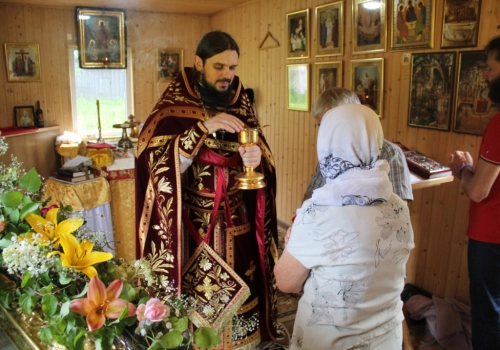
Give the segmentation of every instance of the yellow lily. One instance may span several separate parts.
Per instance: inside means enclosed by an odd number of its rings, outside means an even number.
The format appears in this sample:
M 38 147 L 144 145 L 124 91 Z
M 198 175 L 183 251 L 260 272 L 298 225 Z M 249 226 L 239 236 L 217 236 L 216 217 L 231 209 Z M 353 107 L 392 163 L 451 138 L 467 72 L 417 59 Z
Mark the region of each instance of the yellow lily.
M 94 243 L 88 241 L 84 241 L 80 243 L 78 241 L 71 233 L 61 232 L 59 235 L 61 245 L 64 252 L 55 251 L 48 254 L 48 258 L 57 253 L 61 257 L 62 266 L 72 268 L 80 271 L 87 275 L 90 279 L 98 275 L 97 270 L 92 265 L 112 259 L 113 255 L 107 252 L 92 252 Z
M 57 215 L 60 208 L 53 208 L 47 212 L 46 218 L 33 213 L 30 213 L 25 216 L 25 220 L 30 224 L 34 231 L 42 235 L 42 241 L 46 242 L 50 242 L 56 247 L 59 243 L 59 237 L 61 232 L 71 233 L 77 230 L 84 222 L 84 218 L 70 218 L 57 223 Z

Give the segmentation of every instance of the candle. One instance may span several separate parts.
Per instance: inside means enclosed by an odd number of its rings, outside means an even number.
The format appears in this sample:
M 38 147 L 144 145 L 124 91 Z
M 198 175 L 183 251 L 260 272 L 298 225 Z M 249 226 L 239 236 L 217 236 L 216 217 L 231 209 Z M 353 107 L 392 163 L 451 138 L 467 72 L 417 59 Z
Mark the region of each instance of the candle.
M 100 111 L 100 104 L 98 99 L 96 102 L 97 107 L 98 123 L 98 129 L 101 130 L 101 126 Z

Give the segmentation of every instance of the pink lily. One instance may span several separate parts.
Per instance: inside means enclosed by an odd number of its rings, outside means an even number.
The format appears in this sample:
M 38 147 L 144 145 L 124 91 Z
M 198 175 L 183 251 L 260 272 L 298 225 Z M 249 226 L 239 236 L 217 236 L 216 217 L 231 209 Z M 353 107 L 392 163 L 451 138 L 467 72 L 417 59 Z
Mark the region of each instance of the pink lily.
M 98 277 L 94 277 L 90 280 L 87 298 L 74 299 L 70 305 L 70 311 L 86 316 L 87 323 L 90 331 L 100 329 L 104 324 L 106 318 L 115 319 L 119 318 L 120 314 L 124 308 L 128 306 L 128 312 L 127 316 L 133 316 L 136 312 L 136 307 L 131 303 L 125 300 L 118 298 L 123 288 L 123 282 L 120 280 L 113 281 L 106 289 L 104 283 Z

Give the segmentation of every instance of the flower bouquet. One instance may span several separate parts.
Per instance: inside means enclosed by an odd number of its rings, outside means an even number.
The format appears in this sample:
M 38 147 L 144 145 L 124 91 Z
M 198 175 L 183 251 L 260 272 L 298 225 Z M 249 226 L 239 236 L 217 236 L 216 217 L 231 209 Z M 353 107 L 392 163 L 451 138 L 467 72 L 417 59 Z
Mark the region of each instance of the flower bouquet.
M 43 183 L 35 169 L 24 172 L 14 156 L 9 167 L 0 163 L 0 273 L 8 278 L 0 278 L 0 305 L 7 310 L 17 310 L 17 314 L 38 316 L 36 326 L 39 340 L 49 348 L 59 345 L 69 349 L 109 349 L 114 348 L 137 349 L 191 349 L 194 344 L 201 348 L 210 348 L 221 342 L 214 330 L 208 327 L 193 328 L 188 321 L 191 300 L 186 297 L 178 297 L 173 287 L 154 274 L 150 263 L 144 258 L 131 263 L 116 259 L 106 250 L 109 246 L 104 232 L 96 232 L 82 227 L 85 222 L 80 213 L 71 213 L 73 208 L 62 205 L 47 207 L 48 199 L 43 200 Z M 5 154 L 7 147 L 4 140 L 0 137 L 0 155 Z

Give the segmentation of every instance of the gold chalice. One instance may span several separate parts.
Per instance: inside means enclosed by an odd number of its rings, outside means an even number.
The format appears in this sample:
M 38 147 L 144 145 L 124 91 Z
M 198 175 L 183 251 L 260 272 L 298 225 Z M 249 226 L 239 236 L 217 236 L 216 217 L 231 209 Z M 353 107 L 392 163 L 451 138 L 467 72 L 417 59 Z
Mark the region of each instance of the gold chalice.
M 235 177 L 237 181 L 237 189 L 257 189 L 265 187 L 266 185 L 264 181 L 264 175 L 260 173 L 254 171 L 254 167 L 250 167 L 244 166 L 244 172 L 236 175 Z M 257 144 L 259 136 L 257 128 L 247 128 L 239 132 L 238 137 L 239 142 L 242 146 L 247 147 Z

